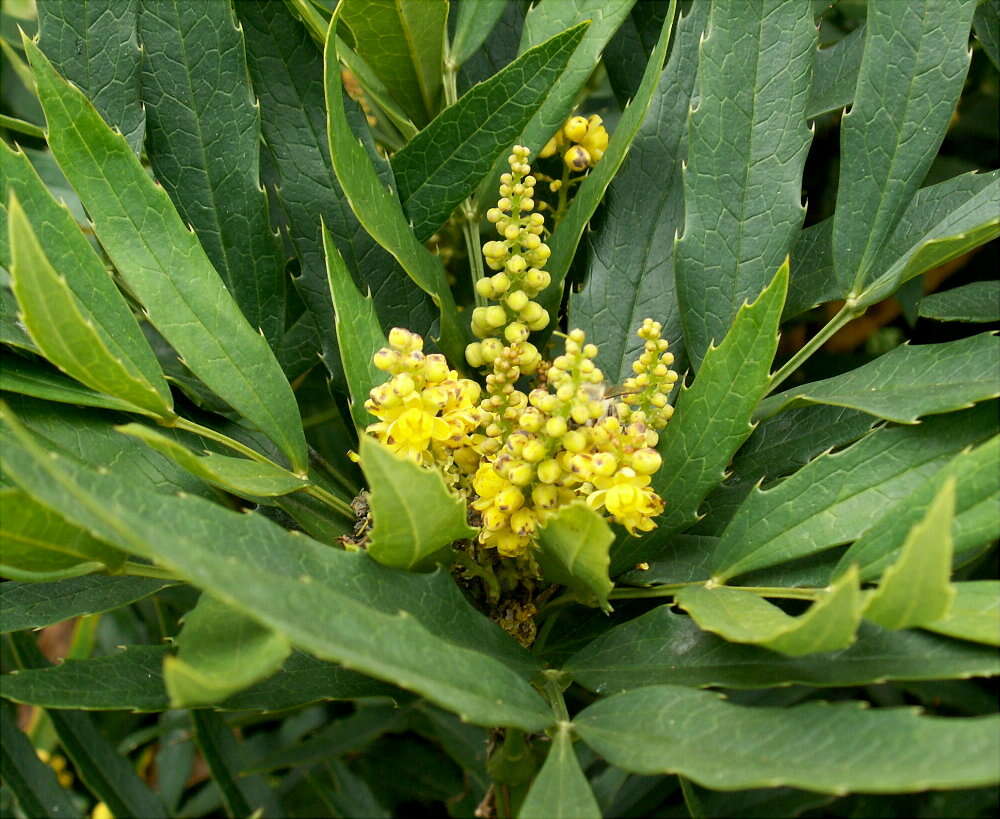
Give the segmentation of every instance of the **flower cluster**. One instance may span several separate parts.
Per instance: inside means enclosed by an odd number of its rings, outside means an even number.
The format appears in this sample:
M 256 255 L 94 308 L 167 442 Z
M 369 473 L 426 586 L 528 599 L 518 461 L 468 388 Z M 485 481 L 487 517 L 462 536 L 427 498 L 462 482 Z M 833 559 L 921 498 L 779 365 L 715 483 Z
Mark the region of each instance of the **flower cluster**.
M 582 172 L 594 166 L 603 156 L 609 141 L 609 136 L 599 115 L 594 114 L 587 118 L 580 116 L 570 117 L 563 126 L 548 142 L 539 154 L 542 159 L 560 153 L 567 168 L 573 172 Z

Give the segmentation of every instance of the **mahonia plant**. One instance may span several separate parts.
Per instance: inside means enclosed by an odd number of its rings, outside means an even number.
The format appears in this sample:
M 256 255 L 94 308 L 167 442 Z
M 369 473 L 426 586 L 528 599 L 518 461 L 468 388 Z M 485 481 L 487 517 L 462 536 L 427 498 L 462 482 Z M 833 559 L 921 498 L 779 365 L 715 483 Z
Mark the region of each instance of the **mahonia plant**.
M 1000 170 L 996 166 L 1000 0 L 489 0 L 2 0 L 0 21 L 0 817 L 439 817 L 509 819 L 651 816 L 994 816 L 1000 772 L 997 544 L 1000 540 L 999 284 Z

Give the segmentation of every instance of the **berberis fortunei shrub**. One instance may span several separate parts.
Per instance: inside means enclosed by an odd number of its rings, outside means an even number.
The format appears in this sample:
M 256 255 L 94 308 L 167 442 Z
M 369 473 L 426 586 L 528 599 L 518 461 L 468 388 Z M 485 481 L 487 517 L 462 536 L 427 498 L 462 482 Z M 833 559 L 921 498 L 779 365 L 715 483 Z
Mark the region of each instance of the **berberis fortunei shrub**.
M 1000 286 L 996 274 L 1000 173 L 996 169 L 1000 2 L 989 0 L 160 0 L 7 0 L 0 11 L 0 538 L 0 677 L 3 816 L 524 817 L 990 815 L 1000 777 L 997 539 L 1000 532 Z

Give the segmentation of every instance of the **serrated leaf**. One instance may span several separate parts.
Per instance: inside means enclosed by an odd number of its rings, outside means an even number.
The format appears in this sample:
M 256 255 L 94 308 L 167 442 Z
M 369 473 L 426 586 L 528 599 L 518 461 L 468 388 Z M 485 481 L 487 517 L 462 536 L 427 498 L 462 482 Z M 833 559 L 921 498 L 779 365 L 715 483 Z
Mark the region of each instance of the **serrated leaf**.
M 956 504 L 954 520 L 950 532 L 955 555 L 961 557 L 977 547 L 1000 536 L 1000 478 L 996 466 L 1000 459 L 1000 436 L 995 436 L 974 449 L 957 454 L 893 504 L 885 508 L 883 514 L 842 556 L 835 570 L 835 575 L 852 565 L 858 565 L 862 580 L 873 580 L 895 560 L 908 533 L 929 511 L 934 498 L 950 479 L 956 480 Z
M 417 239 L 425 241 L 446 221 L 456 206 L 482 182 L 498 158 L 507 154 L 529 119 L 544 102 L 551 87 L 561 75 L 589 24 L 581 23 L 529 50 L 492 77 L 475 86 L 440 114 L 393 157 L 392 166 L 400 198 Z
M 112 338 L 75 296 L 66 278 L 53 268 L 16 196 L 12 192 L 9 204 L 9 232 L 12 255 L 12 286 L 25 324 L 34 342 L 47 358 L 72 377 L 99 392 L 113 396 L 127 403 L 132 411 L 164 418 L 173 417 L 172 399 L 161 373 L 152 383 L 129 359 L 117 357 Z
M 553 737 L 544 765 L 532 783 L 518 814 L 518 819 L 598 819 L 602 814 L 573 747 L 572 730 L 569 723 L 560 723 Z
M 7 474 L 37 495 L 43 495 L 78 522 L 83 520 L 129 549 L 163 564 L 166 568 L 316 655 L 411 689 L 478 724 L 514 726 L 534 732 L 551 724 L 551 711 L 520 675 L 538 667 L 515 642 L 469 608 L 448 576 L 441 572 L 427 577 L 380 568 L 364 554 L 343 552 L 290 533 L 260 516 L 236 513 L 194 497 L 171 497 L 139 489 L 110 474 L 100 475 L 42 450 L 6 412 L 7 433 L 1 450 Z
M 110 130 L 83 94 L 63 80 L 31 40 L 24 40 L 36 75 L 48 122 L 50 147 L 93 218 L 95 233 L 125 281 L 144 306 L 152 322 L 182 357 L 189 368 L 215 393 L 267 433 L 279 445 L 297 471 L 306 468 L 305 440 L 294 396 L 264 338 L 252 329 L 227 291 L 195 237 L 182 223 L 163 189 L 158 188 L 119 136 Z
M 115 816 L 130 816 L 166 819 L 167 814 L 161 801 L 136 774 L 128 760 L 121 756 L 98 728 L 90 714 L 52 711 L 47 713 L 63 750 L 73 764 L 75 772 L 96 797 L 105 803 Z M 10 634 L 14 657 L 19 668 L 42 669 L 50 665 L 38 648 L 33 637 L 24 631 Z
M 793 657 L 816 653 L 843 650 L 853 643 L 861 619 L 862 599 L 856 570 L 844 574 L 801 615 L 794 618 L 754 593 L 736 588 L 713 588 L 697 585 L 682 588 L 675 597 L 677 604 L 691 615 L 701 628 L 718 634 L 728 641 L 762 646 Z
M 879 270 L 873 268 L 881 245 L 888 240 L 937 153 L 963 85 L 969 63 L 968 37 L 977 0 L 922 0 L 906 4 L 885 0 L 874 0 L 869 4 L 865 33 L 865 45 L 853 105 L 841 122 L 841 155 L 854 158 L 841 164 L 833 231 L 833 248 L 836 277 L 842 292 L 859 293 Z
M 676 246 L 676 284 L 688 356 L 698 367 L 711 343 L 722 340 L 743 301 L 755 300 L 790 251 L 806 212 L 801 202 L 802 173 L 811 138 L 806 116 L 817 32 L 808 5 L 777 0 L 714 0 L 706 35 L 701 43 L 695 104 L 688 116 L 688 158 L 684 176 L 685 224 Z
M 9 703 L 1 703 L 0 708 L 0 759 L 5 785 L 11 789 L 22 813 L 26 816 L 48 819 L 79 817 L 80 813 L 70 799 L 70 791 L 61 787 L 52 768 L 40 759 L 36 750 L 26 735 L 19 729 L 16 711 Z
M 812 85 L 806 111 L 807 117 L 811 119 L 849 105 L 853 100 L 864 49 L 864 26 L 861 25 L 831 46 L 816 50 Z
M 461 65 L 479 48 L 501 16 L 507 4 L 507 0 L 469 0 L 471 1 L 459 4 L 457 8 L 457 21 L 448 56 L 457 66 Z
M 390 91 L 395 99 L 419 126 L 428 122 L 437 110 L 441 87 L 442 48 L 444 43 L 448 6 L 444 0 L 344 0 L 340 17 L 353 33 L 358 53 L 367 62 Z
M 849 648 L 825 654 L 788 657 L 757 646 L 736 644 L 699 629 L 690 617 L 673 613 L 666 604 L 604 633 L 573 655 L 563 667 L 579 684 L 602 695 L 664 683 L 696 687 L 717 686 L 742 689 L 755 689 L 796 684 L 825 687 L 864 685 L 890 680 L 936 680 L 994 675 L 1000 671 L 1000 656 L 988 649 L 913 630 L 889 631 L 862 621 L 855 641 Z
M 122 433 L 138 439 L 202 480 L 234 494 L 255 497 L 273 497 L 287 494 L 306 487 L 309 482 L 275 465 L 255 461 L 245 458 L 228 456 L 210 452 L 200 455 L 193 452 L 178 441 L 142 424 L 131 423 L 116 428 Z
M 624 107 L 635 95 L 648 61 L 659 35 L 668 7 L 663 1 L 652 3 L 636 3 L 608 43 L 602 55 L 602 61 L 607 72 L 609 83 L 620 108 Z
M 903 544 L 898 558 L 884 573 L 877 589 L 868 596 L 865 603 L 864 616 L 886 628 L 897 629 L 921 626 L 946 617 L 955 594 L 950 583 L 953 546 L 950 532 L 954 516 L 956 479 L 950 476 L 937 493 L 926 514 L 909 532 Z M 848 572 L 856 577 L 856 568 L 852 567 Z
M 875 416 L 900 423 L 916 423 L 921 416 L 951 412 L 1000 395 L 996 377 L 996 363 L 1000 358 L 1000 339 L 992 333 L 983 333 L 960 341 L 914 346 L 903 344 L 870 362 L 846 373 L 791 389 L 762 401 L 756 412 L 757 417 L 767 418 L 787 408 L 809 404 L 828 404 L 861 410 Z
M 645 117 L 654 94 L 660 82 L 663 64 L 671 37 L 675 15 L 675 0 L 671 0 L 657 43 L 647 65 L 635 97 L 624 110 L 614 130 L 614 134 L 600 161 L 587 175 L 576 190 L 568 209 L 555 228 L 549 243 L 552 253 L 545 266 L 553 280 L 539 302 L 554 315 L 562 296 L 563 282 L 571 264 L 581 237 L 616 173 L 620 168 Z
M 426 469 L 406 458 L 397 455 L 370 436 L 362 436 L 360 444 L 361 466 L 370 487 L 369 503 L 374 523 L 367 550 L 371 557 L 384 565 L 413 571 L 428 569 L 454 541 L 474 537 L 477 531 L 468 525 L 465 501 L 449 490 L 440 472 L 435 469 Z
M 105 542 L 94 537 L 85 530 L 71 524 L 18 489 L 12 488 L 0 488 L 0 541 L 3 545 L 0 575 L 17 580 L 46 580 L 92 573 L 107 568 L 119 568 L 126 556 Z
M 9 287 L 9 277 L 4 270 L 0 275 L 0 343 L 39 354 L 38 348 L 31 339 L 18 315 L 18 306 L 15 298 Z M 0 219 L 0 234 L 6 234 L 5 226 Z M 2 368 L 0 368 L 0 376 L 2 376 Z
M 0 354 L 0 390 L 21 394 L 54 402 L 93 407 L 122 412 L 136 412 L 140 410 L 132 404 L 115 397 L 96 392 L 74 380 L 64 376 L 54 369 L 42 363 L 10 355 L 4 352 Z
M 136 155 L 142 151 L 146 121 L 140 94 L 140 71 L 141 55 L 136 32 L 138 0 L 90 0 L 82 4 L 75 0 L 42 0 L 37 6 L 41 47 L 60 73 L 84 91 L 105 120 L 123 134 Z
M 458 314 L 441 260 L 420 243 L 413 232 L 394 193 L 383 186 L 367 153 L 351 132 L 345 113 L 342 84 L 334 35 L 337 19 L 336 11 L 330 23 L 324 56 L 324 81 L 327 115 L 327 133 L 334 171 L 357 219 L 374 240 L 391 254 L 415 283 L 430 296 L 440 313 L 440 346 L 452 363 L 463 362 L 466 332 Z
M 86 616 L 113 610 L 145 598 L 171 585 L 171 581 L 129 576 L 99 576 L 95 575 L 68 579 L 49 583 L 36 583 L 12 581 L 0 584 L 0 633 L 41 628 L 78 616 Z
M 777 347 L 778 329 L 788 282 L 787 258 L 774 275 L 771 283 L 752 304 L 744 304 L 737 313 L 732 326 L 719 346 L 709 348 L 692 386 L 681 390 L 674 417 L 661 434 L 660 453 L 666 466 L 653 477 L 653 488 L 665 499 L 667 511 L 659 526 L 675 532 L 697 519 L 698 506 L 710 490 L 721 482 L 730 459 L 752 432 L 751 414 L 767 388 L 771 364 Z
M 186 614 L 181 630 L 174 640 L 178 653 L 164 656 L 163 677 L 172 708 L 183 708 L 215 704 L 263 679 L 270 677 L 279 669 L 292 649 L 283 637 L 220 602 L 210 595 L 203 593 L 194 609 Z
M 956 321 L 976 323 L 1000 322 L 1000 281 L 981 281 L 925 296 L 920 300 L 918 307 L 918 316 L 940 321 Z
M 643 342 L 634 333 L 646 316 L 659 320 L 678 362 L 684 361 L 683 338 L 675 295 L 673 241 L 683 222 L 683 191 L 680 182 L 682 159 L 686 152 L 686 115 L 696 75 L 699 39 L 707 20 L 709 4 L 699 3 L 677 21 L 677 35 L 646 118 L 633 140 L 631 149 L 607 191 L 586 235 L 586 275 L 581 291 L 569 293 L 569 326 L 582 328 L 599 350 L 596 363 L 608 379 L 617 384 L 630 374 L 630 363 L 642 349 Z M 648 11 L 650 3 L 633 7 L 633 14 Z
M 861 703 L 808 703 L 787 708 L 755 708 L 729 704 L 714 693 L 664 685 L 619 694 L 591 705 L 573 719 L 578 734 L 610 763 L 639 774 L 679 773 L 706 787 L 720 789 L 790 786 L 821 792 L 911 792 L 934 788 L 958 788 L 992 784 L 998 780 L 995 761 L 1000 750 L 1000 716 L 965 719 L 920 716 L 914 709 L 864 709 Z
M 881 517 L 888 506 L 920 486 L 956 453 L 993 435 L 996 429 L 995 408 L 988 404 L 970 410 L 934 417 L 919 425 L 879 428 L 842 451 L 820 456 L 769 490 L 751 492 L 724 531 L 710 563 L 716 582 L 756 569 L 772 566 L 856 539 Z
M 962 640 L 967 640 L 994 646 L 1000 646 L 1000 581 L 989 580 L 959 582 L 952 584 L 954 594 L 948 614 L 941 619 L 922 624 L 922 628 Z
M 248 73 L 243 38 L 230 4 L 197 0 L 139 0 L 138 32 L 143 46 L 142 73 L 142 97 L 147 119 L 146 150 L 156 178 L 165 188 L 183 220 L 195 230 L 203 248 L 252 327 L 259 328 L 274 348 L 285 326 L 284 256 L 270 225 L 266 196 L 260 182 L 260 115 Z
M 378 320 L 370 292 L 366 296 L 358 291 L 337 247 L 324 226 L 323 234 L 328 282 L 335 313 L 335 327 L 341 359 L 349 391 L 351 415 L 357 428 L 362 429 L 375 418 L 363 407 L 371 389 L 386 378 L 375 366 L 372 359 L 376 351 L 388 344 Z
M 564 507 L 546 521 L 539 533 L 539 550 L 535 556 L 547 580 L 567 586 L 584 602 L 594 600 L 604 611 L 610 611 L 608 595 L 614 586 L 608 575 L 610 564 L 609 550 L 615 535 L 601 516 L 580 501 Z

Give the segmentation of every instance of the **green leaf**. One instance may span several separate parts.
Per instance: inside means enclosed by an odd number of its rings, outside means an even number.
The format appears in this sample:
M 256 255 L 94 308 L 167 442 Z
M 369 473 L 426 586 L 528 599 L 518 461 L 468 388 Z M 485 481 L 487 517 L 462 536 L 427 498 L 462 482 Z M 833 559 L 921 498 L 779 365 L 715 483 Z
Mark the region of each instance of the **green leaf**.
M 30 740 L 18 727 L 17 713 L 9 703 L 1 703 L 0 708 L 0 761 L 6 785 L 12 790 L 23 815 L 43 819 L 55 819 L 59 817 L 77 817 L 81 815 L 70 799 L 70 791 L 61 787 L 52 768 L 41 760 Z
M 93 103 L 105 121 L 122 133 L 135 153 L 141 153 L 145 128 L 145 116 L 140 94 L 141 79 L 140 68 L 142 58 L 136 34 L 138 0 L 89 0 L 82 4 L 75 0 L 42 0 L 37 6 L 41 47 L 60 73 L 83 91 Z
M 699 3 L 677 21 L 676 37 L 647 116 L 632 142 L 631 149 L 611 184 L 585 238 L 587 251 L 585 255 L 586 277 L 579 293 L 572 288 L 569 295 L 569 327 L 580 327 L 598 348 L 597 365 L 611 382 L 619 383 L 631 374 L 630 363 L 642 350 L 643 341 L 634 333 L 647 315 L 663 323 L 663 337 L 668 339 L 678 362 L 683 360 L 683 337 L 675 295 L 673 242 L 683 223 L 683 191 L 680 183 L 681 161 L 686 151 L 686 115 L 694 85 L 700 36 L 707 21 L 709 4 Z M 646 11 L 650 4 L 639 4 L 632 12 Z
M 270 497 L 284 495 L 303 488 L 308 485 L 307 481 L 277 466 L 244 458 L 228 456 L 210 452 L 200 455 L 193 452 L 177 440 L 141 424 L 131 423 L 117 428 L 119 432 L 138 439 L 205 482 L 235 494 L 253 497 Z
M 660 82 L 663 64 L 671 37 L 675 15 L 675 0 L 671 0 L 657 43 L 647 65 L 635 97 L 625 108 L 614 130 L 614 134 L 600 162 L 590 171 L 574 193 L 571 204 L 556 227 L 549 242 L 552 253 L 545 267 L 551 273 L 552 281 L 541 302 L 552 314 L 556 313 L 562 294 L 562 285 L 578 246 L 580 239 L 612 180 L 621 166 L 644 119 L 654 94 Z
M 956 478 L 950 477 L 942 486 L 923 519 L 910 530 L 894 563 L 886 569 L 876 590 L 867 597 L 863 615 L 885 628 L 896 629 L 918 627 L 946 617 L 955 594 L 950 582 L 953 546 L 950 532 L 954 516 Z M 852 567 L 848 572 L 856 578 L 856 568 Z
M 816 52 L 813 73 L 813 80 L 809 100 L 806 109 L 806 116 L 811 119 L 821 115 L 848 106 L 853 100 L 864 49 L 864 25 L 857 28 L 829 47 L 820 49 Z
M 174 641 L 178 653 L 164 657 L 163 675 L 172 708 L 182 708 L 213 704 L 276 673 L 292 649 L 283 637 L 232 609 L 206 593 L 185 617 L 183 627 Z
M 191 716 L 194 727 L 194 738 L 211 773 L 213 781 L 219 789 L 227 816 L 231 819 L 254 816 L 279 817 L 283 815 L 275 796 L 263 779 L 256 777 L 241 777 L 240 772 L 244 766 L 244 754 L 231 729 L 221 715 L 206 710 L 198 709 L 192 712 Z
M 852 565 L 858 565 L 862 580 L 873 580 L 898 558 L 899 550 L 911 529 L 927 515 L 935 498 L 949 480 L 956 480 L 956 502 L 955 515 L 950 534 L 955 555 L 962 558 L 977 547 L 1000 536 L 1000 522 L 997 518 L 997 504 L 1000 499 L 1000 476 L 995 467 L 1000 460 L 1000 436 L 994 436 L 978 447 L 955 455 L 893 504 L 886 507 L 877 521 L 843 554 L 835 570 L 835 575 Z
M 973 283 L 923 297 L 919 302 L 918 310 L 921 317 L 942 321 L 956 321 L 978 323 L 1000 322 L 1000 281 L 973 282 Z
M 504 11 L 508 0 L 469 0 L 469 2 L 459 4 L 457 8 L 457 21 L 450 49 L 449 58 L 458 66 L 464 63 L 484 42 Z
M 360 430 L 375 419 L 364 407 L 370 391 L 375 385 L 385 380 L 385 376 L 373 363 L 374 353 L 388 344 L 375 311 L 370 291 L 365 296 L 358 291 L 335 243 L 324 227 L 323 238 L 329 287 L 335 311 L 335 326 L 340 356 L 349 390 L 351 416 Z
M 344 0 L 340 17 L 352 32 L 358 53 L 370 66 L 390 91 L 395 99 L 419 126 L 426 124 L 438 110 L 442 78 L 441 71 L 448 5 L 444 0 Z
M 589 24 L 581 23 L 529 50 L 494 76 L 470 89 L 459 101 L 447 108 L 393 157 L 392 164 L 400 198 L 417 239 L 425 241 L 448 219 L 455 207 L 481 183 L 499 158 L 506 155 L 531 117 L 544 102 L 550 89 L 560 76 L 584 35 Z
M 688 119 L 688 157 L 684 175 L 685 223 L 676 247 L 676 284 L 688 355 L 697 367 L 711 344 L 723 338 L 743 302 L 756 299 L 789 252 L 806 213 L 801 201 L 802 173 L 811 138 L 806 116 L 817 31 L 807 4 L 768 0 L 714 0 L 706 36 L 702 41 L 698 69 L 697 105 L 691 107 Z
M 384 565 L 409 570 L 422 570 L 432 567 L 436 559 L 442 559 L 442 552 L 455 541 L 474 537 L 477 531 L 468 525 L 465 501 L 449 490 L 438 469 L 426 469 L 406 458 L 397 455 L 370 436 L 362 436 L 360 443 L 361 465 L 370 488 L 369 504 L 374 522 L 367 550 L 371 557 Z
M 869 5 L 865 30 L 865 45 L 853 105 L 843 117 L 841 127 L 841 154 L 854 159 L 841 164 L 833 232 L 833 250 L 837 282 L 843 292 L 859 293 L 871 278 L 880 246 L 888 240 L 937 153 L 963 85 L 970 59 L 968 41 L 976 0 L 923 0 L 904 4 L 886 0 L 874 0 Z
M 357 219 L 374 240 L 391 254 L 415 283 L 430 296 L 440 313 L 440 347 L 453 364 L 464 361 L 464 348 L 467 335 L 457 311 L 441 260 L 430 252 L 415 236 L 394 193 L 383 185 L 364 147 L 354 137 L 345 114 L 341 77 L 333 35 L 337 18 L 335 13 L 329 28 L 325 53 L 324 83 L 326 99 L 329 150 L 337 178 Z
M 682 588 L 676 596 L 676 603 L 689 613 L 701 628 L 717 633 L 728 641 L 762 646 L 793 657 L 845 649 L 853 643 L 861 619 L 862 599 L 856 571 L 846 573 L 810 606 L 807 612 L 797 617 L 790 616 L 776 606 L 753 593 L 735 588 L 712 588 L 696 585 Z
M 518 814 L 518 819 L 600 819 L 601 812 L 573 747 L 572 730 L 569 723 L 560 723 L 553 737 L 544 765 L 532 784 Z
M 267 200 L 260 182 L 260 114 L 248 72 L 243 39 L 230 4 L 197 0 L 140 0 L 138 27 L 143 47 L 142 72 L 142 97 L 147 119 L 146 149 L 156 178 L 165 188 L 183 220 L 194 229 L 203 248 L 252 327 L 259 328 L 274 348 L 285 326 L 284 255 L 270 227 Z
M 996 0 L 980 0 L 973 22 L 976 37 L 987 54 L 994 67 L 1000 70 L 1000 3 Z
M 696 520 L 699 506 L 709 491 L 721 482 L 730 459 L 752 432 L 751 414 L 768 386 L 771 363 L 777 348 L 778 329 L 788 281 L 788 260 L 777 270 L 771 283 L 753 303 L 741 306 L 730 329 L 718 347 L 710 346 L 692 386 L 682 387 L 673 418 L 661 435 L 660 455 L 671 468 L 662 470 L 653 478 L 653 487 L 667 503 L 667 511 L 658 526 L 675 532 Z
M 920 716 L 914 709 L 864 709 L 861 703 L 808 703 L 787 708 L 754 708 L 728 704 L 717 694 L 664 684 L 624 693 L 594 703 L 574 718 L 576 732 L 610 763 L 640 774 L 679 773 L 708 788 L 725 789 L 789 786 L 827 793 L 866 792 L 912 792 L 935 788 L 962 788 L 996 783 L 998 777 L 994 761 L 1000 751 L 1000 716 L 965 719 Z
M 951 412 L 1000 395 L 996 382 L 995 363 L 1000 352 L 1000 340 L 992 333 L 983 333 L 960 341 L 914 346 L 903 344 L 867 364 L 837 376 L 791 389 L 762 401 L 756 412 L 758 417 L 769 417 L 787 408 L 809 404 L 828 404 L 861 410 L 875 416 L 900 423 L 916 423 L 921 416 Z
M 7 582 L 0 585 L 0 633 L 41 628 L 78 616 L 86 616 L 113 610 L 145 598 L 173 584 L 168 581 L 140 577 L 122 576 L 86 576 L 49 583 Z
M 608 80 L 619 107 L 623 109 L 630 100 L 635 97 L 643 73 L 657 41 L 667 9 L 665 2 L 651 3 L 636 3 L 608 43 L 602 55 L 602 61 L 608 76 Z
M 769 490 L 753 489 L 727 527 L 710 562 L 716 583 L 752 570 L 772 566 L 854 540 L 879 519 L 889 505 L 913 491 L 957 452 L 995 433 L 995 408 L 989 404 L 969 410 L 932 418 L 919 425 L 879 428 L 842 451 L 820 456 Z
M 169 570 L 316 655 L 416 691 L 476 724 L 513 726 L 535 732 L 551 724 L 551 713 L 541 698 L 519 675 L 537 668 L 514 641 L 472 610 L 443 571 L 427 577 L 378 568 L 366 555 L 335 550 L 285 530 L 258 515 L 236 513 L 195 497 L 176 497 L 145 491 L 112 475 L 95 473 L 42 449 L 5 413 L 8 432 L 0 449 L 8 474 L 36 495 L 44 496 L 77 522 L 83 521 L 135 552 L 158 561 Z
M 161 801 L 136 774 L 128 760 L 121 756 L 98 728 L 90 714 L 75 712 L 49 711 L 47 715 L 55 730 L 60 745 L 73 764 L 75 772 L 99 800 L 104 802 L 115 816 L 132 816 L 153 819 L 164 819 L 167 815 Z M 49 666 L 30 633 L 18 632 L 9 636 L 18 668 L 41 669 Z
M 0 343 L 39 354 L 41 353 L 28 334 L 18 314 L 18 306 L 15 298 L 9 287 L 9 277 L 4 270 L 0 275 Z M 4 224 L 0 220 L 0 233 L 4 234 L 4 243 L 6 243 Z M 2 377 L 2 368 L 0 368 L 0 377 Z
M 608 595 L 614 586 L 608 575 L 610 563 L 609 550 L 615 535 L 601 516 L 581 501 L 564 507 L 547 520 L 539 535 L 539 550 L 535 555 L 546 580 L 568 586 L 582 602 L 593 600 L 605 611 L 611 611 Z
M 734 644 L 699 628 L 690 617 L 676 614 L 665 604 L 633 620 L 612 628 L 575 653 L 562 669 L 586 688 L 603 695 L 665 683 L 695 687 L 718 686 L 742 689 L 755 689 L 796 684 L 825 687 L 838 687 L 871 684 L 889 680 L 933 680 L 996 675 L 1000 669 L 1000 656 L 987 648 L 940 637 L 915 630 L 889 631 L 862 621 L 855 642 L 844 650 L 792 658 L 757 646 Z
M 959 582 L 952 584 L 954 595 L 948 614 L 940 619 L 922 624 L 922 628 L 962 640 L 967 640 L 994 646 L 1000 645 L 1000 585 L 1000 581 L 989 580 Z
M 96 234 L 128 286 L 142 302 L 153 324 L 179 353 L 189 367 L 210 389 L 268 434 L 281 448 L 296 470 L 304 470 L 307 461 L 305 441 L 294 396 L 264 338 L 250 327 L 209 262 L 196 237 L 185 228 L 162 188 L 158 188 L 122 140 L 108 129 L 83 94 L 62 79 L 32 42 L 24 40 L 36 75 L 49 128 L 50 146 L 92 216 Z
M 22 318 L 34 342 L 47 358 L 72 377 L 99 392 L 111 395 L 131 405 L 133 411 L 160 417 L 173 417 L 171 396 L 160 372 L 152 382 L 127 358 L 117 356 L 112 336 L 76 298 L 65 277 L 54 269 L 13 192 L 9 204 L 9 232 L 12 255 L 11 273 L 13 290 L 19 304 Z
M 3 544 L 0 572 L 3 576 L 23 581 L 54 579 L 58 576 L 67 577 L 121 566 L 125 558 L 124 554 L 80 528 L 68 522 L 18 489 L 0 487 L 0 540 Z
M 132 404 L 115 397 L 96 392 L 71 379 L 60 374 L 52 368 L 41 363 L 2 353 L 0 357 L 0 390 L 17 393 L 50 401 L 105 409 L 124 412 L 139 412 L 138 408 Z

